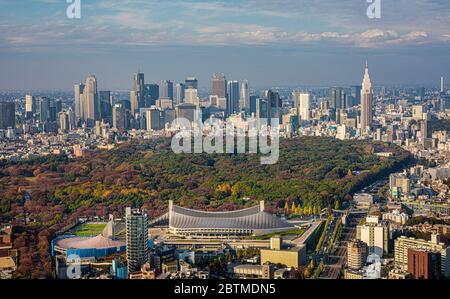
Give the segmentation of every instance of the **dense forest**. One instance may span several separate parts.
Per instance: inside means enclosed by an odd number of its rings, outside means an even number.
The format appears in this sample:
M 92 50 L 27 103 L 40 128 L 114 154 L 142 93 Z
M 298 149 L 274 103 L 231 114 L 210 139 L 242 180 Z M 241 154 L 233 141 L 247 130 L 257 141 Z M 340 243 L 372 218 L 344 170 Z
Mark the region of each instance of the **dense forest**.
M 110 151 L 90 151 L 85 157 L 71 160 L 64 156 L 51 156 L 17 163 L 5 162 L 0 166 L 0 221 L 14 221 L 17 225 L 15 246 L 20 252 L 20 264 L 17 277 L 50 277 L 51 273 L 48 252 L 48 241 L 58 232 L 81 216 L 104 216 L 112 212 L 122 216 L 125 206 L 146 207 L 151 217 L 155 217 L 167 211 L 167 201 L 171 199 L 182 206 L 208 210 L 229 210 L 253 205 L 264 199 L 268 208 L 275 212 L 281 210 L 287 204 L 326 207 L 332 206 L 338 201 L 351 199 L 352 194 L 367 184 L 405 166 L 412 158 L 408 153 L 393 145 L 355 141 L 340 141 L 335 139 L 314 137 L 305 137 L 280 141 L 280 159 L 276 165 L 260 165 L 259 155 L 231 154 L 210 155 L 206 154 L 174 154 L 170 147 L 170 139 L 135 141 L 121 145 Z M 394 154 L 389 158 L 377 157 L 374 152 L 388 151 Z

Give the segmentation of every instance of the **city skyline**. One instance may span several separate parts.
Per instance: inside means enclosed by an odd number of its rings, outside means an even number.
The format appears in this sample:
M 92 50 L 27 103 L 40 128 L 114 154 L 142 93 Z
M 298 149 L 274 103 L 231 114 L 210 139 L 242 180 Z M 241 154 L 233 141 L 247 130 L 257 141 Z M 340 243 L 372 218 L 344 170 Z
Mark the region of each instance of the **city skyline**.
M 122 5 L 116 1 L 104 0 L 81 4 L 81 19 L 68 19 L 66 15 L 67 3 L 53 0 L 36 0 L 25 6 L 16 1 L 2 0 L 0 6 L 9 14 L 1 18 L 0 26 L 5 29 L 0 34 L 0 63 L 4 66 L 0 71 L 0 89 L 69 89 L 73 82 L 89 73 L 93 73 L 103 80 L 103 89 L 129 89 L 129 75 L 137 70 L 146 73 L 147 81 L 156 82 L 168 77 L 176 82 L 190 76 L 197 76 L 201 87 L 208 86 L 211 73 L 225 73 L 230 78 L 242 80 L 247 79 L 255 86 L 282 85 L 352 85 L 359 81 L 359 71 L 365 60 L 374 66 L 371 71 L 379 84 L 436 84 L 441 76 L 450 77 L 450 37 L 448 33 L 450 6 L 446 1 L 405 0 L 383 3 L 381 19 L 369 19 L 366 15 L 367 4 L 365 0 L 345 4 L 327 0 L 314 4 L 303 1 L 283 0 L 275 5 L 269 1 L 258 1 L 256 8 L 254 0 L 218 1 L 129 1 Z

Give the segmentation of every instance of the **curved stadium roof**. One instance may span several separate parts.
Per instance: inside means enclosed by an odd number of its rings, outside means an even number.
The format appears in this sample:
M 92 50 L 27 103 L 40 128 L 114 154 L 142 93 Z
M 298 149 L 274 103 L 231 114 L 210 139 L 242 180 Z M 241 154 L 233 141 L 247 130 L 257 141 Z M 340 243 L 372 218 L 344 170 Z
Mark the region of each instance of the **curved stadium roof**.
M 125 242 L 120 241 L 112 240 L 101 235 L 94 237 L 73 237 L 61 239 L 57 241 L 55 245 L 56 245 L 62 248 L 69 249 L 84 249 L 97 248 L 95 249 L 109 248 L 125 246 Z
M 265 212 L 261 206 L 262 205 L 235 211 L 218 212 L 198 211 L 173 205 L 170 213 L 169 211 L 170 222 L 170 226 L 179 229 L 244 229 L 261 230 L 284 229 L 294 228 L 295 226 L 287 222 L 280 219 L 275 215 Z

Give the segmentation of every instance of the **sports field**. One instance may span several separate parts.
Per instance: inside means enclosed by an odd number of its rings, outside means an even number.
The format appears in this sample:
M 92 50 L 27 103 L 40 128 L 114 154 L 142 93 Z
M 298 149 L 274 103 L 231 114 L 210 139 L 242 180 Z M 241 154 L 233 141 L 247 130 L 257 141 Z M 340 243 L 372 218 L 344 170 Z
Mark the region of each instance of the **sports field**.
M 106 225 L 106 223 L 85 223 L 80 225 L 74 233 L 77 236 L 83 237 L 86 236 L 95 236 L 101 234 Z

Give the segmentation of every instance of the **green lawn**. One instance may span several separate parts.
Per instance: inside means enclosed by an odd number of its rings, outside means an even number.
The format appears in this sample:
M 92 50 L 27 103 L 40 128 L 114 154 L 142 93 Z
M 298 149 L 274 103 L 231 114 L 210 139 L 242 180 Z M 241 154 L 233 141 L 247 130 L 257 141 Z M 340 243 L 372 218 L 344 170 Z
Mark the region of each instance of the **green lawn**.
M 76 231 L 73 233 L 77 236 L 83 237 L 86 236 L 95 236 L 102 233 L 102 232 L 106 225 L 106 223 L 85 223 L 81 225 L 80 225 Z

